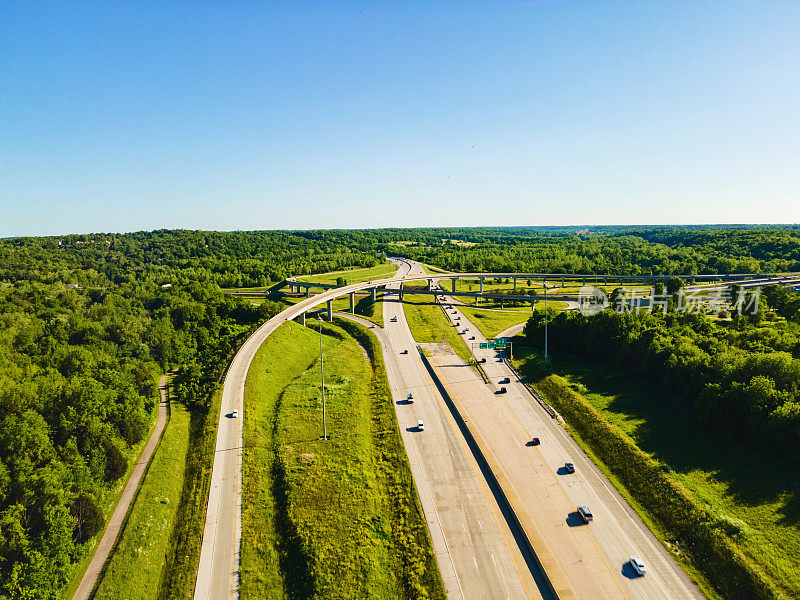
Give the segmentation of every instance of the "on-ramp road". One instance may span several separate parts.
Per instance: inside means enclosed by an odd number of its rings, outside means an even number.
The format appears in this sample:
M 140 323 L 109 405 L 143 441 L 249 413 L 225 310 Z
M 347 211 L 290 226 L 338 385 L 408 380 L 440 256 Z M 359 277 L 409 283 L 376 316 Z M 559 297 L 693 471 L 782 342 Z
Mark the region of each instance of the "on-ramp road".
M 266 338 L 283 323 L 300 315 L 326 299 L 336 297 L 362 288 L 365 284 L 355 284 L 327 291 L 291 306 L 262 325 L 243 345 L 235 356 L 227 372 L 224 380 L 214 458 L 196 583 L 193 598 L 199 600 L 239 599 L 239 562 L 241 543 L 242 435 L 242 418 L 245 408 L 243 404 L 244 386 L 249 366 L 256 352 Z M 399 262 L 399 269 L 394 279 L 404 278 L 412 267 L 407 263 Z M 233 410 L 238 410 L 239 418 L 233 418 Z

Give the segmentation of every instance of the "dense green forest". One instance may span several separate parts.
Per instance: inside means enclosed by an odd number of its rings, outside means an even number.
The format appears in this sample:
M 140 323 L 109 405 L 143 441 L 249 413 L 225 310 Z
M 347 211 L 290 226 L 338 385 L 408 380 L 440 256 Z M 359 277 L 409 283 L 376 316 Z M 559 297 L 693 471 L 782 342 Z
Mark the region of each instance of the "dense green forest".
M 289 276 L 375 266 L 388 254 L 401 255 L 452 270 L 645 273 L 800 271 L 800 235 L 797 228 L 592 228 L 588 235 L 575 236 L 574 228 L 535 228 L 517 227 L 253 232 L 154 231 L 125 234 L 94 234 L 0 240 L 0 593 L 9 598 L 54 599 L 72 573 L 72 565 L 86 553 L 86 541 L 102 528 L 102 502 L 126 473 L 130 457 L 151 427 L 156 401 L 156 375 L 175 369 L 176 395 L 193 410 L 202 413 L 231 352 L 246 333 L 281 308 L 271 301 L 259 306 L 221 294 L 220 287 L 267 286 Z M 679 386 L 685 402 L 696 404 L 699 418 L 706 418 L 724 402 L 736 432 L 755 442 L 798 450 L 798 301 L 783 291 L 767 292 L 767 302 L 788 320 L 757 326 L 741 320 L 733 325 L 712 325 L 702 318 L 605 316 L 590 324 L 565 316 L 552 324 L 565 332 L 607 327 L 603 332 L 587 336 L 587 353 L 614 343 L 614 360 L 630 359 L 633 366 Z
M 355 265 L 371 266 L 377 257 L 330 242 L 316 241 L 284 233 L 159 232 L 148 233 L 25 238 L 0 241 L 0 512 L 0 595 L 10 598 L 54 599 L 71 574 L 71 565 L 84 554 L 85 543 L 103 527 L 101 500 L 127 471 L 129 450 L 148 434 L 157 400 L 155 381 L 157 374 L 177 368 L 174 384 L 177 397 L 195 410 L 204 411 L 210 392 L 224 370 L 226 359 L 242 335 L 281 308 L 271 301 L 259 306 L 221 294 L 219 285 L 263 285 L 292 273 L 320 272 Z
M 585 316 L 577 312 L 563 312 L 549 322 L 549 345 L 555 349 L 577 353 L 599 362 L 613 362 L 628 371 L 644 377 L 665 391 L 665 397 L 689 407 L 699 422 L 732 438 L 779 453 L 800 462 L 800 325 L 780 319 L 770 319 L 754 324 L 752 319 L 737 315 L 730 321 L 716 321 L 700 314 L 629 312 L 624 313 L 607 310 L 593 316 Z M 529 343 L 542 346 L 544 333 L 544 314 L 539 312 L 528 321 L 526 335 Z
M 454 271 L 475 272 L 514 272 L 644 274 L 742 273 L 800 271 L 800 232 L 796 229 L 714 229 L 702 230 L 677 228 L 637 229 L 597 229 L 597 233 L 577 236 L 571 228 L 572 235 L 534 229 L 496 228 L 497 229 L 428 230 L 394 231 L 396 241 L 406 240 L 411 243 L 390 246 L 392 253 Z
M 212 281 L 223 287 L 263 286 L 282 280 L 288 276 L 333 271 L 352 266 L 372 267 L 382 261 L 375 251 L 365 252 L 354 245 L 342 242 L 343 235 L 304 236 L 285 232 L 230 232 L 162 231 L 126 234 L 96 234 L 38 238 L 17 238 L 0 241 L 0 281 L 32 280 L 48 283 L 58 281 L 86 286 L 117 284 L 139 280 L 146 275 L 159 283 L 169 283 L 176 273 L 195 280 Z

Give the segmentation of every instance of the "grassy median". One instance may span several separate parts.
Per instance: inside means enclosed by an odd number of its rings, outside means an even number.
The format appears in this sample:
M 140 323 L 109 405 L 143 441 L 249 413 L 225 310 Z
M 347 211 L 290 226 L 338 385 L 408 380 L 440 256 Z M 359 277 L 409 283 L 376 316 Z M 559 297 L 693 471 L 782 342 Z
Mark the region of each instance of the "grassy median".
M 432 296 L 409 294 L 404 294 L 403 309 L 413 337 L 417 343 L 436 343 L 447 342 L 459 356 L 469 363 L 473 359 L 463 335 L 459 334 L 457 328 L 448 320 L 441 307 L 432 301 Z
M 416 598 L 424 595 L 410 585 L 398 536 L 405 539 L 425 523 L 420 516 L 407 522 L 398 522 L 391 488 L 384 477 L 385 446 L 379 441 L 385 436 L 399 436 L 396 421 L 375 426 L 379 401 L 392 408 L 391 399 L 374 397 L 376 375 L 361 346 L 342 329 L 326 324 L 323 339 L 329 441 L 321 441 L 322 425 L 320 390 L 319 333 L 289 322 L 272 334 L 258 351 L 249 371 L 245 393 L 245 428 L 241 599 L 326 598 Z M 424 547 L 419 549 L 419 556 L 427 555 Z

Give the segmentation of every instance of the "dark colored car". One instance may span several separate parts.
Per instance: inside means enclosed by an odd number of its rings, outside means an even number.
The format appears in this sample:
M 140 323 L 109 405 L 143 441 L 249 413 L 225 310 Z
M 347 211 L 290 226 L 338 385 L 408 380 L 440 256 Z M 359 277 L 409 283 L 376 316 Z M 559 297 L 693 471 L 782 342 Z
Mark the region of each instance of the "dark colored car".
M 474 340 L 475 338 L 475 336 L 471 336 L 470 338 L 469 336 L 469 340 Z
M 577 507 L 577 511 L 582 520 L 586 523 L 588 523 L 593 520 L 593 515 L 591 511 L 588 506 L 583 505 Z
M 568 474 L 569 472 L 570 474 L 575 472 L 575 468 L 573 463 L 565 463 L 565 467 L 564 467 Z
M 530 444 L 535 446 L 540 444 L 540 441 L 538 437 L 533 437 Z
M 506 387 L 501 387 L 499 391 L 499 393 L 504 394 L 507 392 Z
M 506 384 L 510 383 L 510 378 L 508 377 L 506 377 L 499 382 L 501 384 Z

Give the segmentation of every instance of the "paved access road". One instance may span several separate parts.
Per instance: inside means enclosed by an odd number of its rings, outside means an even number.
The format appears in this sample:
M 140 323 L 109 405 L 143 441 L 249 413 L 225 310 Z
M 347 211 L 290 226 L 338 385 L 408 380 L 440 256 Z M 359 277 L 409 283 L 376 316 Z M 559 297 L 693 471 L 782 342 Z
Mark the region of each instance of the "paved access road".
M 431 357 L 435 370 L 469 425 L 491 463 L 557 590 L 562 598 L 682 599 L 703 597 L 671 557 L 555 420 L 548 415 L 504 362 L 498 362 L 494 350 L 474 350 L 475 357 L 487 359 L 483 366 L 492 383 L 486 384 L 474 370 L 453 354 Z M 446 312 L 452 320 L 461 316 L 459 330 L 469 329 L 466 337 L 476 335 L 475 344 L 486 340 L 461 311 L 454 307 Z M 646 576 L 637 578 L 627 562 L 631 555 L 638 555 L 649 569 Z M 575 512 L 577 506 L 586 504 L 592 509 L 594 520 L 584 525 Z M 569 475 L 564 468 L 566 461 L 575 464 L 576 472 Z M 527 445 L 534 436 L 540 438 L 539 446 Z M 498 393 L 502 385 L 508 390 L 505 394 Z M 508 376 L 510 383 L 498 383 Z
M 88 567 L 84 574 L 74 595 L 72 600 L 89 600 L 99 580 L 101 572 L 111 552 L 123 526 L 125 518 L 134 499 L 140 483 L 160 439 L 167 421 L 168 411 L 166 385 L 167 376 L 161 376 L 159 382 L 160 400 L 157 419 L 154 429 L 137 463 L 134 468 L 102 536 Z

